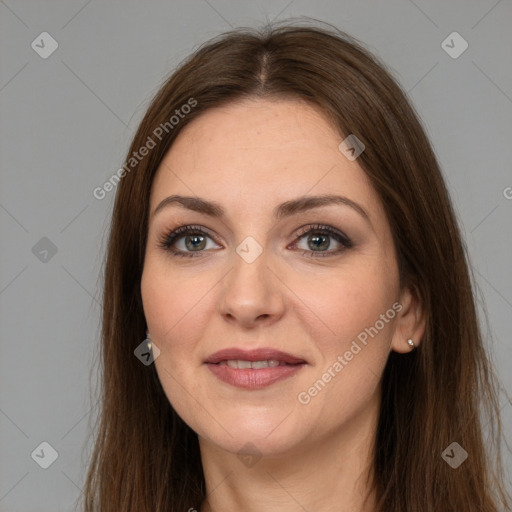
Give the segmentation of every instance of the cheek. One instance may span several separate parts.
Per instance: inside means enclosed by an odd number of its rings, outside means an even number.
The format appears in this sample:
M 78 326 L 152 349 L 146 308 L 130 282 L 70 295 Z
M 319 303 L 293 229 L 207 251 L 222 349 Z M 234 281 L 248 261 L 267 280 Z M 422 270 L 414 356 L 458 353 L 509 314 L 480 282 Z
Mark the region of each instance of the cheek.
M 312 309 L 319 312 L 322 321 L 315 320 L 319 327 L 317 336 L 313 338 L 319 353 L 318 364 L 301 390 L 310 401 L 303 413 L 313 421 L 317 421 L 320 417 L 326 428 L 335 428 L 350 418 L 355 417 L 373 401 L 378 398 L 377 392 L 380 380 L 389 355 L 392 336 L 395 325 L 396 312 L 393 306 L 395 299 L 395 285 L 385 279 L 382 274 L 361 272 L 359 275 L 341 276 L 330 281 L 331 293 L 323 295 L 317 292 L 313 297 Z M 327 325 L 329 334 L 325 336 L 326 328 L 320 329 L 320 325 Z
M 394 310 L 385 315 L 391 309 L 397 295 L 397 285 L 394 274 L 389 268 L 384 272 L 384 267 L 379 264 L 370 265 L 366 264 L 341 266 L 338 271 L 326 273 L 314 279 L 304 279 L 300 290 L 297 294 L 304 297 L 308 297 L 307 304 L 317 315 L 318 333 L 316 337 L 323 353 L 331 355 L 348 349 L 349 344 L 360 335 L 364 339 L 365 330 L 373 326 L 378 322 L 379 339 L 387 338 L 391 335 L 394 316 Z M 376 258 L 373 263 L 378 263 Z M 381 320 L 383 314 L 385 318 Z
M 200 360 L 194 356 L 198 341 L 207 324 L 207 310 L 209 305 L 205 279 L 184 278 L 177 272 L 169 272 L 169 267 L 155 258 L 146 260 L 141 282 L 141 292 L 145 317 L 152 340 L 160 350 L 160 354 L 154 363 L 158 376 L 168 400 L 181 417 L 194 424 L 194 418 L 201 414 L 191 406 L 190 396 L 196 397 L 201 396 L 201 390 L 193 375 Z
M 149 330 L 155 342 L 159 341 L 164 345 L 175 346 L 188 345 L 187 341 L 195 337 L 194 335 L 206 322 L 205 313 L 209 303 L 208 292 L 215 283 L 202 273 L 180 272 L 169 272 L 169 266 L 155 258 L 146 262 L 141 282 L 141 290 L 144 312 Z

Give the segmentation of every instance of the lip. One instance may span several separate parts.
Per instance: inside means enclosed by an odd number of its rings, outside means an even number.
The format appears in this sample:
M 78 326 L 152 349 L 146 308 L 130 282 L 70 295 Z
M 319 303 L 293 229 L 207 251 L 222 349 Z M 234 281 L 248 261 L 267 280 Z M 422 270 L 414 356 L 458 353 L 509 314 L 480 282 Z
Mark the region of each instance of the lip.
M 235 348 L 228 348 L 216 352 L 208 357 L 205 361 L 205 363 L 215 364 L 225 360 L 244 360 L 248 361 L 275 360 L 289 364 L 307 363 L 305 360 L 294 356 L 288 353 L 270 348 L 265 348 L 246 350 Z
M 206 358 L 205 363 L 209 370 L 218 378 L 222 381 L 233 386 L 241 388 L 254 390 L 266 387 L 283 380 L 291 377 L 303 368 L 307 364 L 305 360 L 284 352 L 269 348 L 265 348 L 250 350 L 245 350 L 234 348 L 219 351 Z M 280 362 L 280 366 L 257 369 L 242 369 L 221 365 L 218 363 L 228 360 L 242 360 L 249 361 L 276 360 Z

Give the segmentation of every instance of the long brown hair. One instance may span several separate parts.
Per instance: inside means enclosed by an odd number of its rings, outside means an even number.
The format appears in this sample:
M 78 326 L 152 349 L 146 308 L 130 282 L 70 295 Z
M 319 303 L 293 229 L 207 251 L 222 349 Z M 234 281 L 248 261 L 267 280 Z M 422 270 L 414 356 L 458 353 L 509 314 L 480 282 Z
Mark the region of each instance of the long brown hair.
M 358 41 L 330 25 L 317 28 L 307 21 L 299 23 L 287 21 L 258 29 L 236 29 L 205 43 L 172 73 L 151 102 L 130 147 L 124 172 L 119 173 L 105 266 L 101 350 L 101 411 L 83 497 L 85 512 L 161 512 L 199 510 L 206 493 L 197 435 L 178 417 L 166 397 L 153 364 L 145 367 L 133 354 L 146 335 L 140 288 L 148 226 L 149 197 L 154 174 L 178 134 L 187 124 L 207 110 L 244 97 L 301 98 L 320 106 L 342 135 L 355 134 L 367 147 L 357 160 L 382 200 L 396 245 L 401 282 L 416 285 L 427 315 L 427 328 L 419 348 L 408 354 L 391 353 L 384 371 L 381 404 L 374 461 L 379 512 L 444 512 L 465 510 L 497 512 L 501 506 L 510 511 L 510 501 L 505 487 L 500 450 L 502 433 L 498 384 L 490 358 L 486 354 L 476 313 L 474 281 L 455 214 L 434 153 L 414 109 L 385 66 Z M 441 455 L 455 441 L 468 453 L 468 458 L 454 470 Z M 140 161 L 129 160 L 143 146 L 149 146 L 149 137 L 155 144 Z M 490 428 L 492 443 L 484 443 L 484 428 Z M 169 123 L 178 108 L 184 115 Z

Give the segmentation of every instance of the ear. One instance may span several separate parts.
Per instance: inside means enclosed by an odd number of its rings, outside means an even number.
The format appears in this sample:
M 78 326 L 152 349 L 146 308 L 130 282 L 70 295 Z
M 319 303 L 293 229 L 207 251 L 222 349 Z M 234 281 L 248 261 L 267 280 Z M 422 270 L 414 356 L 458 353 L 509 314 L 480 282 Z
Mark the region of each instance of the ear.
M 426 314 L 418 288 L 414 285 L 409 285 L 404 287 L 400 295 L 399 302 L 402 307 L 397 314 L 396 323 L 391 345 L 392 350 L 399 353 L 406 353 L 412 350 L 408 343 L 409 338 L 413 340 L 415 347 L 418 347 L 424 334 L 426 326 Z

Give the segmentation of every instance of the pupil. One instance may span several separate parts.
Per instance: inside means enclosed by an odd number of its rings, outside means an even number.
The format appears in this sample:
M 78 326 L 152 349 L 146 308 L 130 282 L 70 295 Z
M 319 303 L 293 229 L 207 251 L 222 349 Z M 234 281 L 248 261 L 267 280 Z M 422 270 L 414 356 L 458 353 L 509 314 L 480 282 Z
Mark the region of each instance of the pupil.
M 324 249 L 328 248 L 329 244 L 329 243 L 326 236 L 324 235 L 315 235 L 310 237 L 310 240 L 313 241 L 313 245 L 309 244 L 310 248 L 317 248 Z M 317 244 L 317 242 L 321 239 L 323 239 L 323 243 Z
M 199 249 L 203 249 L 204 247 L 204 243 L 205 241 L 203 236 L 201 235 L 189 235 L 186 239 L 186 245 L 188 249 L 194 250 Z M 193 240 L 192 244 L 188 243 L 192 240 Z M 195 245 L 198 240 L 199 244 Z

